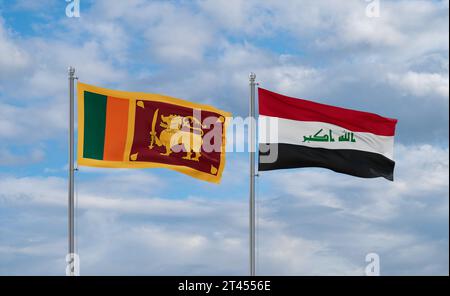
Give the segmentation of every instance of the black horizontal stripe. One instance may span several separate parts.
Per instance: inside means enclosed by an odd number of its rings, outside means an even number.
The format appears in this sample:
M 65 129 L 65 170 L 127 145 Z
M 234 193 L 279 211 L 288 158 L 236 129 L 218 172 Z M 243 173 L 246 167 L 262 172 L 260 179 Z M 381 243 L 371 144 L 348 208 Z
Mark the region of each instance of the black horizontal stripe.
M 259 163 L 259 170 L 263 171 L 294 168 L 309 167 L 318 167 L 327 168 L 334 171 L 359 177 L 368 178 L 383 177 L 389 180 L 393 181 L 393 174 L 395 162 L 388 158 L 380 154 L 358 150 L 346 149 L 336 149 L 314 148 L 299 145 L 281 144 L 270 144 L 270 148 L 268 152 L 264 152 L 268 144 L 260 144 Z M 265 163 L 263 158 L 276 150 L 274 146 L 278 146 L 278 155 L 275 161 L 271 163 Z

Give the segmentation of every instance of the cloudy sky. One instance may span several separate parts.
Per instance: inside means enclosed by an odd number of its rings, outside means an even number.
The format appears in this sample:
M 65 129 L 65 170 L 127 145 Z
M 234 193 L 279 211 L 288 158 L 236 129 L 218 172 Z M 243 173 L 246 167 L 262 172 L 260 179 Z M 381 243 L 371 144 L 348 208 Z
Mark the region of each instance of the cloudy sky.
M 261 173 L 257 183 L 257 274 L 269 275 L 364 275 L 366 254 L 374 252 L 380 256 L 382 275 L 432 275 L 449 273 L 449 1 L 379 0 L 379 11 L 368 11 L 366 0 L 284 0 L 211 0 L 207 1 L 81 0 L 81 18 L 67 18 L 65 0 L 18 1 L 0 0 L 0 275 L 64 275 L 67 244 L 67 134 L 68 119 L 67 66 L 74 65 L 82 82 L 115 89 L 161 93 L 215 106 L 243 117 L 248 113 L 248 72 L 253 71 L 262 87 L 288 95 L 345 107 L 373 112 L 399 119 L 395 147 L 395 182 L 378 179 L 361 179 L 320 169 L 299 169 Z M 248 160 L 246 153 L 229 153 L 221 185 L 210 184 L 167 170 L 115 170 L 82 168 L 76 173 L 77 217 L 77 248 L 81 261 L 81 273 L 85 275 L 246 275 L 248 271 Z

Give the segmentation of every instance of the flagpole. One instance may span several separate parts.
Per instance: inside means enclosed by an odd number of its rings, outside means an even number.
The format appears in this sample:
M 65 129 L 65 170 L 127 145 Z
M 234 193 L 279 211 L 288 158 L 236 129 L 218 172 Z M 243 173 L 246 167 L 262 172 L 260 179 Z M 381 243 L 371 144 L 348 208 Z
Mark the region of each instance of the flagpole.
M 250 196 L 249 200 L 250 216 L 250 254 L 250 275 L 255 277 L 255 250 L 256 247 L 255 242 L 256 242 L 255 235 L 255 194 L 255 124 L 256 120 L 255 115 L 255 95 L 256 85 L 255 81 L 256 77 L 255 73 L 249 73 L 250 95 L 250 106 L 249 110 L 250 120 L 250 141 L 249 145 L 250 151 Z
M 74 231 L 75 225 L 74 221 L 75 217 L 74 212 L 75 209 L 74 204 L 74 80 L 76 79 L 75 74 L 75 68 L 69 66 L 68 70 L 69 88 L 69 145 L 69 167 L 68 202 L 68 247 L 70 262 L 68 262 L 70 267 L 69 273 L 70 277 L 75 275 L 74 253 L 75 255 L 75 242 Z

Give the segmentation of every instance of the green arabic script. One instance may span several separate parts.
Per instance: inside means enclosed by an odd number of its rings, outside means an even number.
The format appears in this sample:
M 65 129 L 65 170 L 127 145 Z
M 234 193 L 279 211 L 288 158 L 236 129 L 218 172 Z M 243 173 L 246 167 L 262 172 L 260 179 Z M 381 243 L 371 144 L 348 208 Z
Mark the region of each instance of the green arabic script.
M 329 132 L 322 135 L 320 134 L 324 131 L 321 129 L 313 135 L 305 136 L 303 136 L 303 142 L 335 142 L 335 140 L 333 137 L 333 132 L 330 128 L 328 131 Z M 356 142 L 356 140 L 353 132 L 344 131 L 342 135 L 338 137 L 338 142 Z

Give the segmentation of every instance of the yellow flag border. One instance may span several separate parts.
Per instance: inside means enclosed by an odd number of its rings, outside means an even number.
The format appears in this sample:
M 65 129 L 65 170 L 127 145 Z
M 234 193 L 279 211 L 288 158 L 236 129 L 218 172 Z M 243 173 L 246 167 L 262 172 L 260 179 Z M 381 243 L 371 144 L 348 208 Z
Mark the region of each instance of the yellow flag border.
M 163 95 L 139 92 L 131 92 L 109 89 L 78 82 L 77 87 L 78 111 L 78 130 L 77 161 L 78 165 L 105 168 L 168 168 L 198 179 L 214 183 L 220 183 L 225 164 L 226 133 L 229 120 L 232 114 L 207 105 L 195 103 Z M 194 109 L 209 111 L 219 114 L 226 119 L 223 125 L 221 153 L 220 165 L 216 175 L 206 173 L 187 166 L 167 164 L 153 162 L 131 161 L 129 159 L 134 136 L 135 113 L 136 99 L 147 101 L 151 101 L 167 103 L 178 105 Z M 84 91 L 98 93 L 107 96 L 130 99 L 128 118 L 128 129 L 123 161 L 109 161 L 84 158 L 82 152 L 84 149 Z

